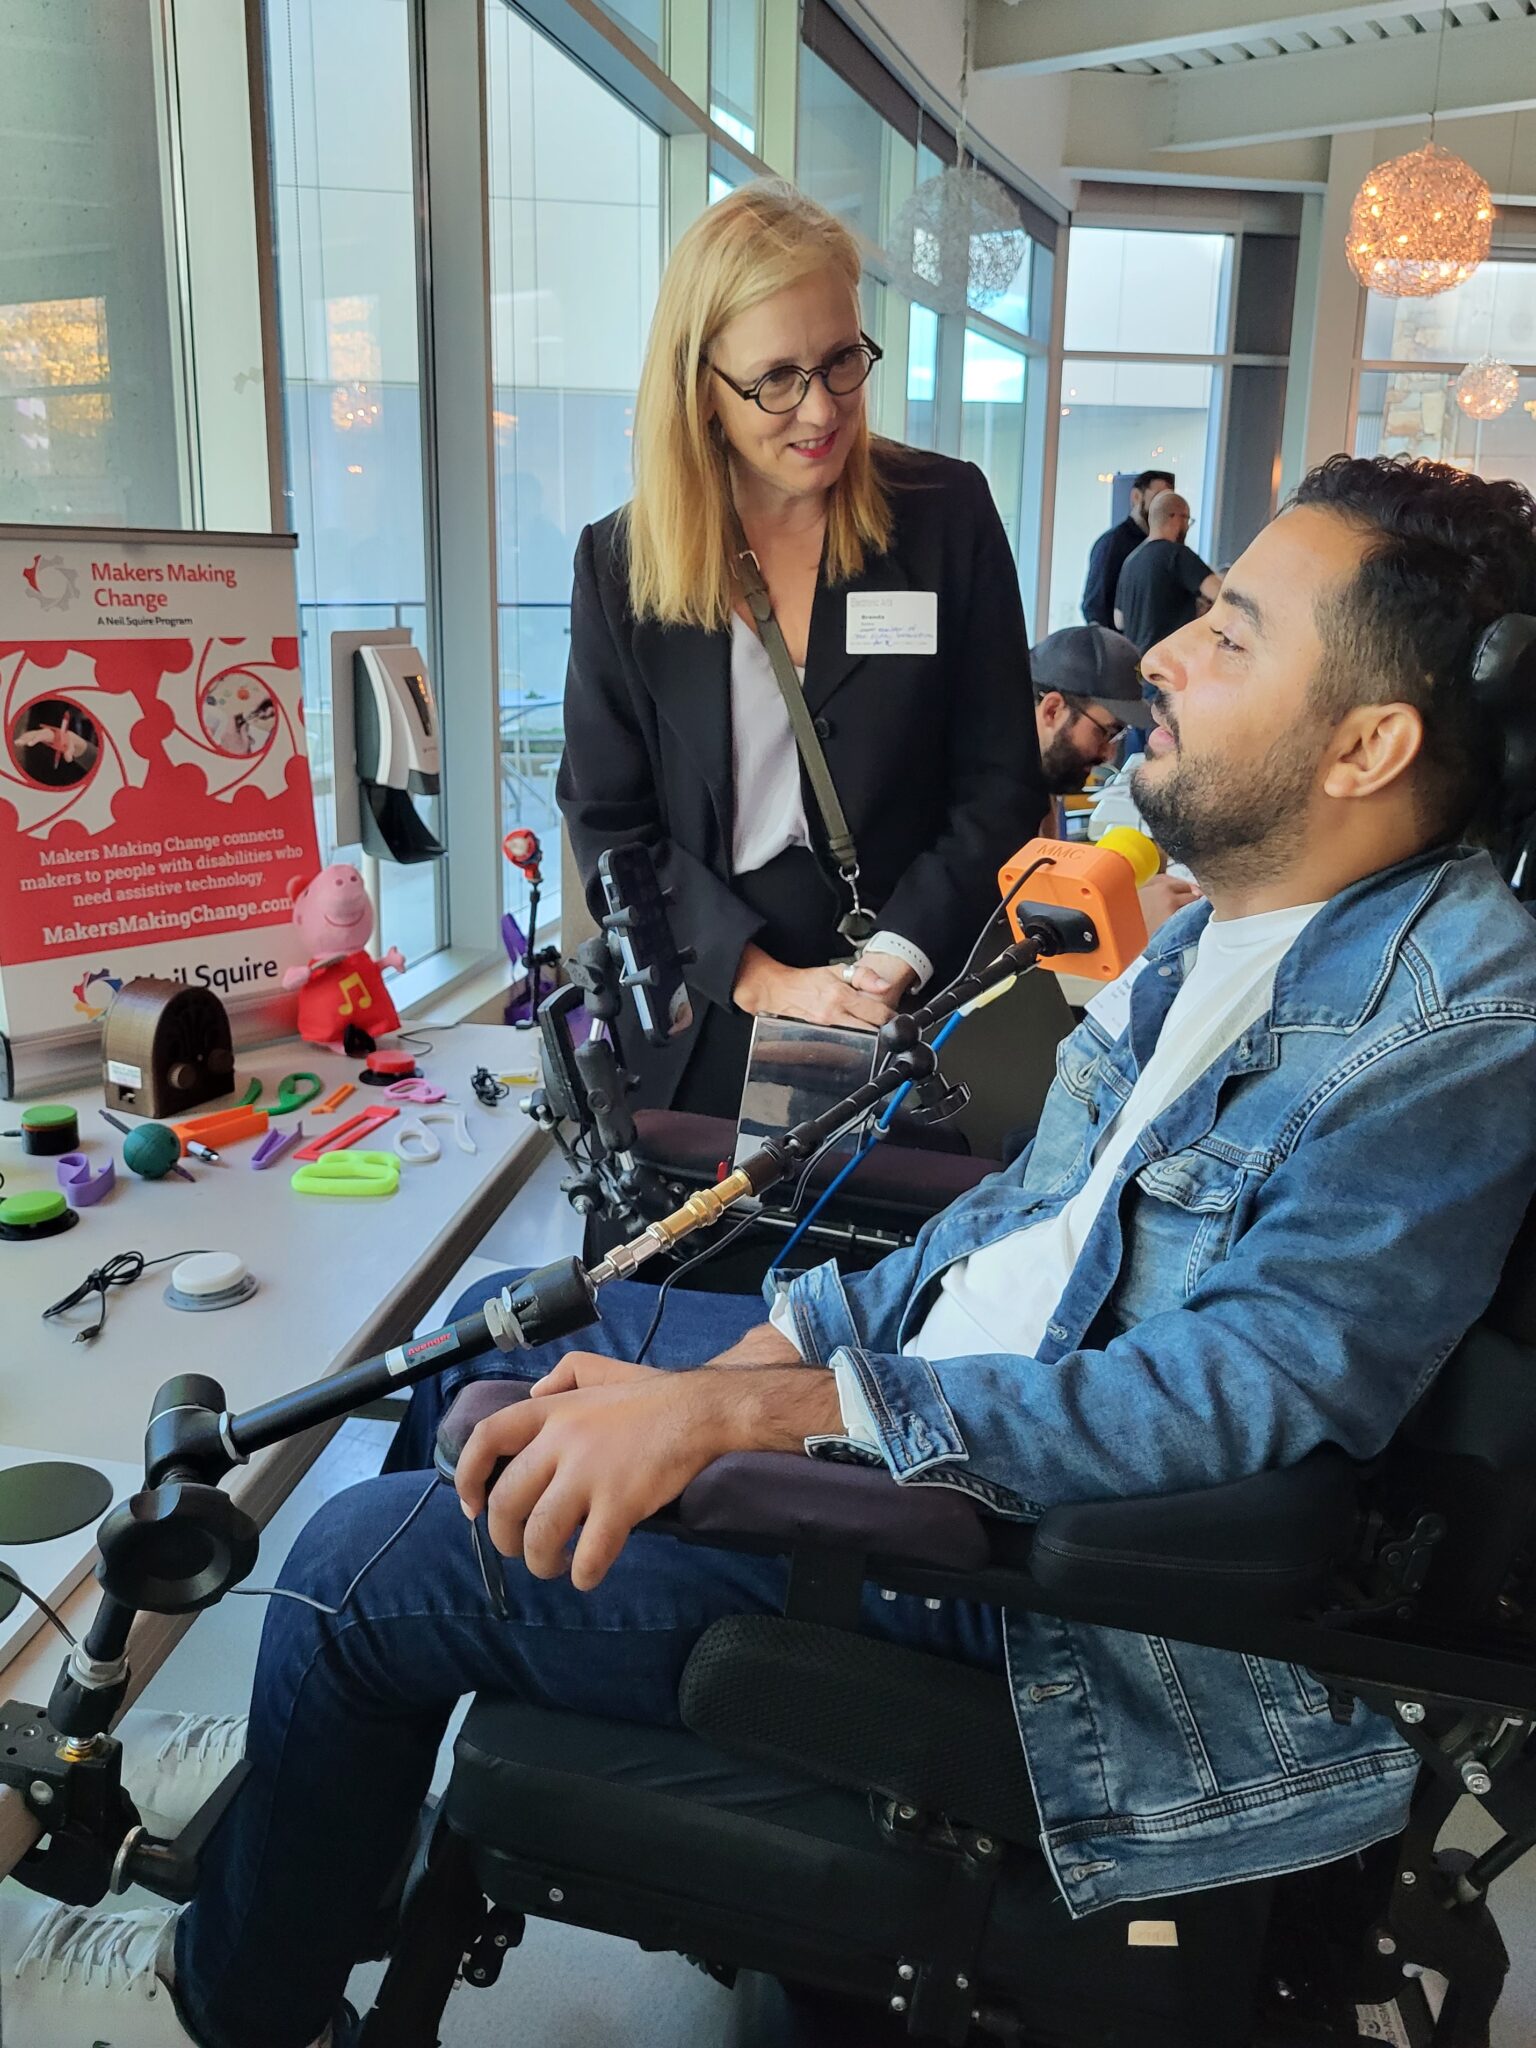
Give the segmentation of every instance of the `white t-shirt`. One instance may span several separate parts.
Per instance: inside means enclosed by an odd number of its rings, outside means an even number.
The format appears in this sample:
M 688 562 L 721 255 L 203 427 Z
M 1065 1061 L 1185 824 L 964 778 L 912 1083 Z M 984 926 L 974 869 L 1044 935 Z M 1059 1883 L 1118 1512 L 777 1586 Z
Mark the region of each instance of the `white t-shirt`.
M 903 1352 L 931 1360 L 998 1352 L 1026 1356 L 1037 1353 L 1111 1184 L 1144 1127 L 1177 1099 L 1271 1005 L 1275 975 L 1284 955 L 1321 905 L 1314 903 L 1227 921 L 1209 920 L 1198 943 L 1195 962 L 1170 1007 L 1154 1049 L 1122 1109 L 1101 1134 L 1091 1171 L 1082 1189 L 1053 1217 L 1025 1227 L 951 1265 L 942 1276 L 939 1294 Z M 839 1366 L 837 1376 L 846 1434 L 858 1441 L 878 1445 L 878 1436 L 853 1370 Z M 1144 956 L 1095 1000 L 1113 1013 L 1125 1010 L 1129 982 L 1148 966 Z M 793 1340 L 793 1328 L 786 1301 L 780 1300 L 771 1320 Z
M 932 1359 L 995 1351 L 1031 1355 L 1038 1349 L 1113 1180 L 1144 1127 L 1172 1104 L 1271 1004 L 1275 974 L 1281 959 L 1320 905 L 1310 904 L 1223 922 L 1212 917 L 1199 940 L 1195 963 L 1171 1005 L 1154 1049 L 1123 1108 L 1103 1132 L 1084 1188 L 1053 1218 L 1016 1232 L 948 1268 L 939 1295 L 905 1351 Z

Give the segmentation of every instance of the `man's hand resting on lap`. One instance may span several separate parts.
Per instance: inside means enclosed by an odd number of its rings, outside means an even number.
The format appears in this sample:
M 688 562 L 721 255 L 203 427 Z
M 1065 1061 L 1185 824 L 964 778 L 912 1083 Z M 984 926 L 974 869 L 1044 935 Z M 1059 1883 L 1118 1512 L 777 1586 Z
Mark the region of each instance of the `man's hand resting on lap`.
M 833 1374 L 798 1365 L 733 1372 L 706 1367 L 684 1372 L 665 1371 L 572 1352 L 535 1389 L 535 1398 L 504 1408 L 477 1425 L 458 1460 L 455 1482 L 466 1516 L 486 1510 L 491 1540 L 504 1556 L 520 1556 L 533 1576 L 552 1579 L 566 1572 L 568 1547 L 581 1531 L 568 1565 L 574 1587 L 587 1592 L 600 1583 L 636 1525 L 672 1501 L 703 1468 L 732 1450 L 800 1450 L 807 1435 L 837 1433 L 842 1417 Z M 493 1468 L 504 1458 L 510 1463 L 486 1496 Z

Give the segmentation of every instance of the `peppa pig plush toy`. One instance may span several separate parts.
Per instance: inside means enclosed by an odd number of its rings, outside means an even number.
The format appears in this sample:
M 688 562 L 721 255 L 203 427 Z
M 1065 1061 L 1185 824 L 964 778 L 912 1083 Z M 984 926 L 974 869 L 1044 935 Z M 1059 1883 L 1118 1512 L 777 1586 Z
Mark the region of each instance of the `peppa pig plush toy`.
M 281 978 L 286 989 L 299 989 L 298 1030 L 306 1041 L 354 1056 L 372 1051 L 378 1038 L 399 1028 L 399 1018 L 383 982 L 382 968 L 404 968 L 404 956 L 394 947 L 377 962 L 365 951 L 374 926 L 373 909 L 359 871 L 340 863 L 324 869 L 294 894 L 293 918 L 311 953 L 307 966 L 291 968 Z

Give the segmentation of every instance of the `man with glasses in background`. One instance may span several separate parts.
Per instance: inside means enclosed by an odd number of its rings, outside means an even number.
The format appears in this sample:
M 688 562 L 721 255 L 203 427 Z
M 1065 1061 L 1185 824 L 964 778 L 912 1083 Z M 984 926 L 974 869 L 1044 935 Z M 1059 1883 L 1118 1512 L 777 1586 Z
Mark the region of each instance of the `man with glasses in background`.
M 1054 801 L 1042 829 L 1053 836 L 1064 836 L 1060 813 L 1060 797 L 1081 790 L 1093 769 L 1111 761 L 1127 728 L 1141 723 L 1147 716 L 1139 682 L 1137 649 L 1122 634 L 1102 625 L 1058 629 L 1031 649 L 1030 664 L 1036 723 L 1045 786 Z
M 1059 629 L 1031 649 L 1031 675 L 1043 775 L 1053 803 L 1039 829 L 1046 837 L 1067 837 L 1062 796 L 1081 790 L 1093 769 L 1111 762 L 1126 731 L 1140 726 L 1148 714 L 1142 691 L 1137 650 L 1122 633 L 1097 625 Z M 1149 935 L 1200 893 L 1188 880 L 1161 873 L 1139 891 Z

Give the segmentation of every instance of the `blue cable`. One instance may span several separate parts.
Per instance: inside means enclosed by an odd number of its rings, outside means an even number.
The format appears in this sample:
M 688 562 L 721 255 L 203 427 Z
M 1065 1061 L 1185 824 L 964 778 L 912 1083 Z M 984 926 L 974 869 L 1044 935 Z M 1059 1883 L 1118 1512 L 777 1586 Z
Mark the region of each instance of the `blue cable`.
M 823 1210 L 872 1150 L 889 1127 L 902 1102 L 913 1086 L 910 1079 L 894 1092 L 869 1136 L 828 1185 L 789 1237 L 771 1271 L 774 1278 L 781 1272 L 791 1253 Z M 930 1044 L 936 1054 L 953 1030 L 962 1020 L 963 1012 L 957 1012 L 944 1022 Z

